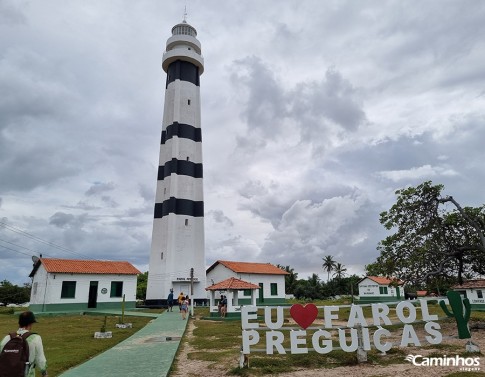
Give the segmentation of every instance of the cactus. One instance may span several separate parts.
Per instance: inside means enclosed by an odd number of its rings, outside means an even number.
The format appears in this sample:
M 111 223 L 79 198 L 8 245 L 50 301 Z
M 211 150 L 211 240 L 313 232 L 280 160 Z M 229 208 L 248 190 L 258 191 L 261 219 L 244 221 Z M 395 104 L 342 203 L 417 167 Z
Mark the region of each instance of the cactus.
M 468 322 L 470 318 L 471 310 L 470 302 L 468 298 L 462 299 L 459 293 L 455 291 L 448 291 L 447 295 L 450 305 L 452 309 L 452 312 L 449 311 L 444 301 L 442 299 L 439 303 L 441 307 L 445 314 L 449 317 L 454 317 L 457 323 L 459 339 L 467 339 L 472 338 L 468 326 Z M 465 308 L 465 313 L 463 313 L 463 305 Z
M 122 309 L 121 324 L 124 324 L 124 320 L 125 306 L 125 294 L 123 294 L 123 298 L 121 307 Z
M 101 328 L 100 332 L 104 333 L 105 331 L 106 333 L 107 317 L 106 315 L 104 318 L 104 321 Z

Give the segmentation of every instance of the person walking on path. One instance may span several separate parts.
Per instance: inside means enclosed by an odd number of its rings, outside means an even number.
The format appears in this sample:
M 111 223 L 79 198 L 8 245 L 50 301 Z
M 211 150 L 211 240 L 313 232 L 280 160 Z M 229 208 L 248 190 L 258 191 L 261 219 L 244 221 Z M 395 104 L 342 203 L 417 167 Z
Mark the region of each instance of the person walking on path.
M 187 315 L 188 310 L 189 302 L 187 298 L 188 297 L 183 297 L 182 301 L 181 308 L 182 319 L 185 320 Z
M 179 292 L 181 293 L 179 294 L 177 299 L 179 307 L 179 311 L 181 311 L 182 301 L 183 301 L 185 297 L 183 292 Z
M 167 299 L 167 307 L 168 305 L 167 311 L 173 311 L 173 302 L 174 298 L 173 289 L 170 289 L 170 292 Z
M 16 333 L 20 337 L 27 333 L 30 333 L 26 338 L 29 349 L 29 364 L 27 373 L 24 375 L 27 377 L 35 377 L 35 368 L 37 367 L 40 371 L 42 376 L 44 377 L 48 375 L 47 370 L 47 363 L 45 355 L 41 336 L 35 333 L 31 333 L 30 334 L 33 324 L 37 322 L 34 315 L 30 310 L 20 313 L 18 322 L 19 324 L 19 328 Z M 0 344 L 0 352 L 2 351 L 11 338 L 10 334 L 3 338 Z

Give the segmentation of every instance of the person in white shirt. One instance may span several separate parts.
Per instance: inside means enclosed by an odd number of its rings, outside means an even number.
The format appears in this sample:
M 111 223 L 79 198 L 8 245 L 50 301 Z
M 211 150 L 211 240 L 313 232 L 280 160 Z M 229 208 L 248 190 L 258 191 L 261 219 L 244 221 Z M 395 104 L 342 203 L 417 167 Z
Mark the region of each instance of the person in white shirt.
M 40 370 L 42 377 L 48 376 L 47 371 L 47 363 L 43 347 L 41 336 L 37 334 L 33 333 L 27 337 L 27 341 L 29 348 L 29 362 L 30 364 L 28 372 L 25 376 L 30 377 L 35 377 L 35 370 L 36 366 Z M 30 310 L 19 314 L 19 328 L 16 333 L 21 336 L 27 332 L 31 332 L 33 323 L 37 322 L 34 315 Z M 0 342 L 0 353 L 10 339 L 10 335 L 8 335 Z

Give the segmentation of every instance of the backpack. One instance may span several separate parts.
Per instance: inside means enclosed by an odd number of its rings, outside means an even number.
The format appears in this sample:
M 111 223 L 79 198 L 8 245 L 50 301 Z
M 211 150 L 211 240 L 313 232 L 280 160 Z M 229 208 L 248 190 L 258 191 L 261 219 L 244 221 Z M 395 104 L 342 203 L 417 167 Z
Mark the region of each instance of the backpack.
M 5 345 L 0 354 L 0 377 L 25 377 L 26 366 L 28 366 L 29 360 L 29 348 L 26 338 L 33 333 L 27 332 L 21 336 L 15 333 L 10 333 L 10 340 Z

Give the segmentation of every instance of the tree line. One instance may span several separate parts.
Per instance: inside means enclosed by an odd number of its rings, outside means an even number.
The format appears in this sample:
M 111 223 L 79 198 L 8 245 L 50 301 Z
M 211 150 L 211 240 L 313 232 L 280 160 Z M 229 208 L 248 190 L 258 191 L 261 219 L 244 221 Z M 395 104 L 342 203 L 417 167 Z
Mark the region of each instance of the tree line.
M 30 297 L 31 287 L 30 283 L 26 283 L 20 286 L 13 284 L 7 280 L 0 281 L 0 303 L 4 305 L 13 304 L 22 304 L 30 301 Z
M 298 274 L 289 266 L 278 265 L 278 267 L 287 272 L 285 279 L 286 294 L 292 294 L 297 300 L 307 300 L 326 299 L 337 296 L 346 295 L 356 295 L 358 292 L 357 284 L 362 278 L 356 275 L 347 276 L 347 270 L 344 265 L 335 261 L 332 256 L 328 255 L 323 258 L 322 268 L 327 274 L 327 281 L 322 281 L 316 272 L 306 279 L 298 279 Z

